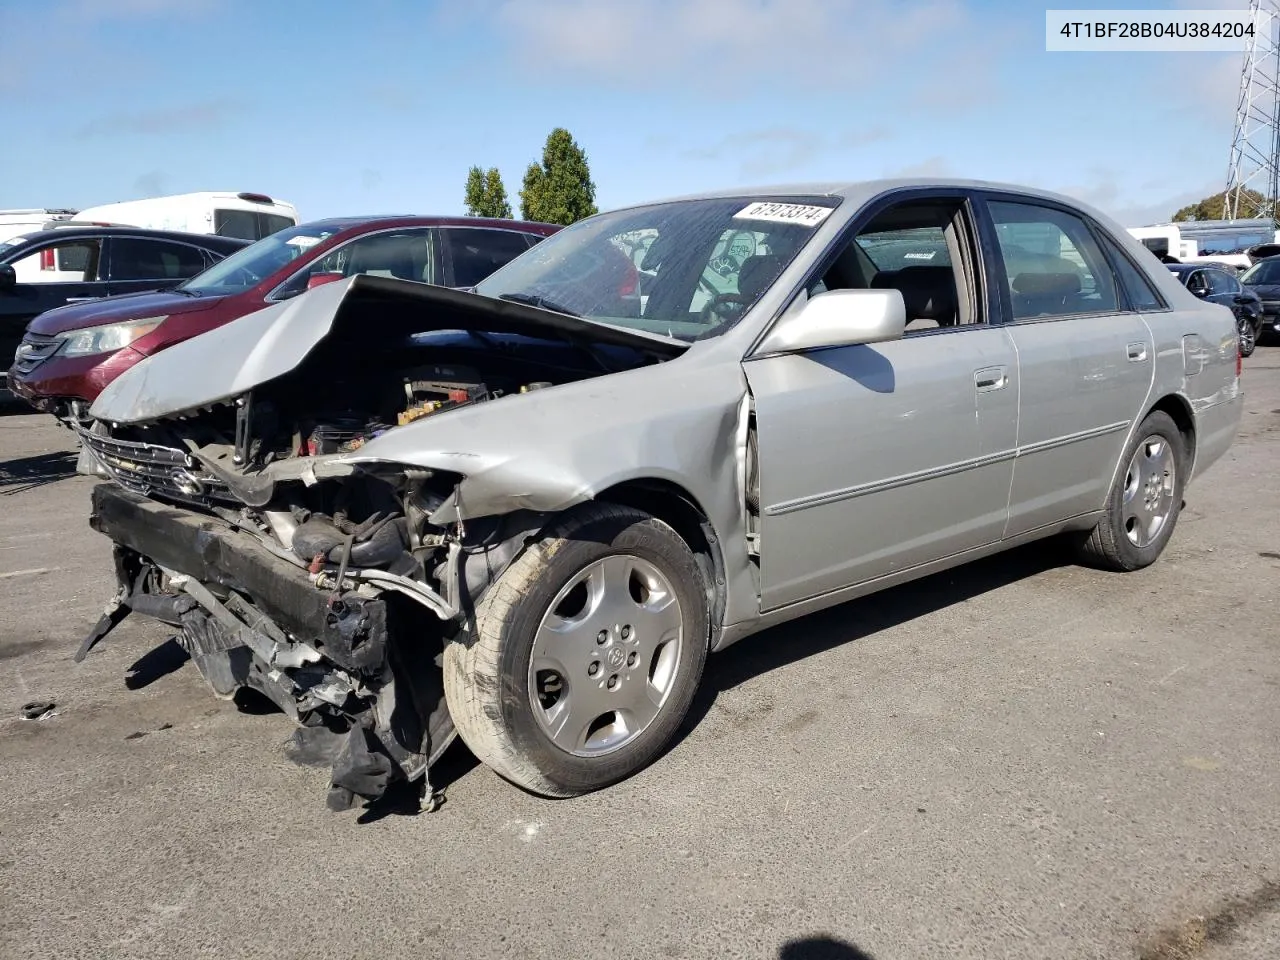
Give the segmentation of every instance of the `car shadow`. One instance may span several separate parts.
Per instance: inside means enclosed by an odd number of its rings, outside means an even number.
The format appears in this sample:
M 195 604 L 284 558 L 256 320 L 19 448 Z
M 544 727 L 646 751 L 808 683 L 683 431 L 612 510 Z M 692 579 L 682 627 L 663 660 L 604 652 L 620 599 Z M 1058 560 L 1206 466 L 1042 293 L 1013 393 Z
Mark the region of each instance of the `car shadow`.
M 150 650 L 132 664 L 126 672 L 125 681 L 126 688 L 130 690 L 139 690 L 180 669 L 191 659 L 187 651 L 182 648 L 174 637 Z
M 778 960 L 876 960 L 873 956 L 855 945 L 826 935 L 819 935 L 789 941 L 778 951 Z
M 1047 571 L 1074 562 L 1067 543 L 1051 539 L 1020 547 L 824 610 L 766 630 L 709 657 L 701 685 L 688 714 L 671 746 L 678 744 L 706 718 L 719 695 L 748 680 L 975 597 Z
M 0 462 L 0 496 L 12 496 L 54 483 L 75 475 L 78 454 L 73 451 L 58 451 Z

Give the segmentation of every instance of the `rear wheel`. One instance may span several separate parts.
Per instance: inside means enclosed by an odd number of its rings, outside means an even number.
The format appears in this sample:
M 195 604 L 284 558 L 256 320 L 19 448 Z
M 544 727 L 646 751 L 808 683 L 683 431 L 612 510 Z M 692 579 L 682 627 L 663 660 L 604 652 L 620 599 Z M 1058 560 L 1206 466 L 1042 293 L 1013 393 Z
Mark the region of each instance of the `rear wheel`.
M 1083 561 L 1105 569 L 1131 571 L 1147 566 L 1157 559 L 1173 533 L 1181 508 L 1187 458 L 1183 436 L 1171 417 L 1162 411 L 1154 411 L 1142 422 L 1125 450 L 1122 469 L 1117 475 L 1107 501 L 1104 516 L 1082 544 L 1081 551 Z
M 670 526 L 636 509 L 614 505 L 590 504 L 572 511 L 538 543 L 529 547 L 486 593 L 476 612 L 474 631 L 465 639 L 445 648 L 445 691 L 458 733 L 480 760 L 517 785 L 547 796 L 570 796 L 601 788 L 630 776 L 651 762 L 668 742 L 688 710 L 701 675 L 707 651 L 708 621 L 705 584 L 690 548 Z

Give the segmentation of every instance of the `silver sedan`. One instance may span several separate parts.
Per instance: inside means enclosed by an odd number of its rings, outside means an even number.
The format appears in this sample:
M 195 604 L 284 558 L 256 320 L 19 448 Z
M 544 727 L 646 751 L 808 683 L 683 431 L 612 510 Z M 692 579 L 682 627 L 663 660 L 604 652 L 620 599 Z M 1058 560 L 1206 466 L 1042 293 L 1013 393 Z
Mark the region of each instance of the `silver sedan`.
M 1071 537 L 1085 562 L 1124 572 L 1152 564 L 1172 537 L 1188 484 L 1228 450 L 1241 416 L 1238 340 L 1230 311 L 1196 299 L 1145 249 L 1103 214 L 1057 195 L 983 182 L 886 181 L 709 194 L 603 213 L 550 237 L 467 292 L 363 275 L 308 292 L 150 357 L 109 385 L 82 426 L 88 469 L 112 481 L 94 489 L 94 526 L 116 542 L 120 589 L 84 650 L 131 609 L 169 621 L 219 694 L 254 686 L 312 730 L 338 731 L 331 803 L 378 796 L 394 780 L 422 778 L 455 731 L 482 760 L 516 785 L 557 797 L 607 786 L 642 769 L 663 751 L 691 704 L 708 654 L 769 626 L 1041 537 Z

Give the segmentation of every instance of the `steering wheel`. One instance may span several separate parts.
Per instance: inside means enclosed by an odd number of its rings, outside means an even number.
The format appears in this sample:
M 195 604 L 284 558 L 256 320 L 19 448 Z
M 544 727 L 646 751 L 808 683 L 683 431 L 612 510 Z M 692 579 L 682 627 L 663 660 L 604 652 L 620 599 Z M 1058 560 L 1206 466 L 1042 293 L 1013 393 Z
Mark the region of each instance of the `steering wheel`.
M 739 293 L 721 293 L 716 295 L 702 308 L 699 319 L 703 323 L 710 323 L 713 313 L 724 319 L 736 320 L 744 313 L 748 305 L 752 302 L 751 298 Z M 721 307 L 729 304 L 737 304 L 737 309 L 726 312 L 722 311 Z

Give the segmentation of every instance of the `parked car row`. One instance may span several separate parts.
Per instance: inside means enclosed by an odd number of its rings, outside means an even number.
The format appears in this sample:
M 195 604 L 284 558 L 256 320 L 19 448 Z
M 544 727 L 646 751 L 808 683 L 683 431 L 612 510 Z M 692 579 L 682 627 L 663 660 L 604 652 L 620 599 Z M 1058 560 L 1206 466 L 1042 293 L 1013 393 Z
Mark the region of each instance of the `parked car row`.
M 118 591 L 76 654 L 79 660 L 132 610 L 168 623 L 219 696 L 255 688 L 319 738 L 337 736 L 328 802 L 337 809 L 380 796 L 395 780 L 422 781 L 455 734 L 501 776 L 540 795 L 567 796 L 606 786 L 643 769 L 666 747 L 694 699 L 707 655 L 774 624 L 1029 541 L 1063 535 L 1089 564 L 1126 572 L 1154 563 L 1174 533 L 1187 487 L 1228 450 L 1241 418 L 1241 336 L 1233 310 L 1196 295 L 1111 219 L 1056 194 L 973 181 L 883 181 L 807 189 L 732 191 L 614 210 L 563 228 L 467 220 L 324 221 L 284 231 L 236 252 L 174 290 L 61 308 L 34 320 L 14 382 L 71 420 L 95 474 L 91 525 L 113 541 Z M 110 327 L 113 352 L 68 367 L 67 332 Z
M 362 273 L 447 286 L 471 286 L 557 229 L 550 225 L 506 220 L 430 217 L 369 217 L 324 220 L 287 228 L 254 243 L 209 235 L 168 233 L 124 228 L 58 226 L 0 248 L 0 319 L 13 364 L 7 376 L 10 391 L 70 424 L 116 376 L 151 354 L 274 303 L 285 301 L 319 284 Z

